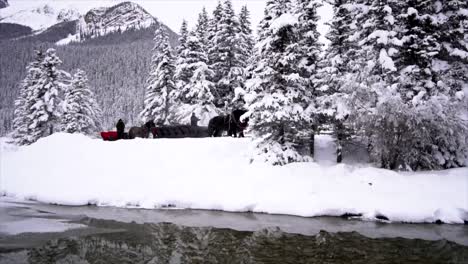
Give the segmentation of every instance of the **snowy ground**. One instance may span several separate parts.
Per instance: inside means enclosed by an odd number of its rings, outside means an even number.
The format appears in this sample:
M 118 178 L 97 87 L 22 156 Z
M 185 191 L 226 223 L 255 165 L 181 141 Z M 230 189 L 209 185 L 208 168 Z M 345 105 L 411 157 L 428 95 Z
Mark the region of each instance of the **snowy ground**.
M 319 163 L 298 163 L 276 168 L 265 164 L 250 164 L 251 143 L 249 139 L 221 138 L 187 139 L 138 139 L 130 141 L 106 142 L 80 135 L 56 134 L 30 146 L 18 148 L 7 145 L 1 140 L 0 189 L 7 195 L 22 199 L 30 199 L 48 203 L 71 205 L 96 204 L 103 206 L 158 208 L 169 206 L 178 208 L 211 209 L 231 211 L 249 211 L 304 216 L 362 214 L 362 218 L 372 220 L 385 216 L 391 221 L 420 222 L 432 222 L 439 220 L 448 223 L 462 223 L 468 219 L 468 169 L 455 169 L 437 172 L 401 173 L 376 168 L 363 164 L 332 164 L 330 150 L 332 142 L 328 136 L 318 137 L 316 145 Z

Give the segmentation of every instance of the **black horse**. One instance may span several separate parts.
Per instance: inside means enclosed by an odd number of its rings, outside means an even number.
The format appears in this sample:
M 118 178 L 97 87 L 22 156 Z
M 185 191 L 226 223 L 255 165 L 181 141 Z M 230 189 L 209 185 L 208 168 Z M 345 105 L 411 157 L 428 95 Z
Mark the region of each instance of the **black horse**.
M 238 110 L 234 110 L 231 114 L 227 115 L 223 115 L 217 116 L 213 118 L 209 121 L 208 128 L 208 135 L 211 137 L 220 137 L 224 131 L 228 131 L 228 136 L 232 136 L 237 137 L 237 133 L 239 133 L 239 137 L 244 137 L 243 131 L 248 125 L 248 117 L 241 121 L 240 117 L 248 111 L 240 109 Z
M 150 120 L 141 127 L 134 127 L 130 128 L 128 135 L 129 139 L 133 139 L 137 137 L 144 138 L 148 138 L 149 136 L 150 131 L 155 127 L 155 124 L 153 120 Z

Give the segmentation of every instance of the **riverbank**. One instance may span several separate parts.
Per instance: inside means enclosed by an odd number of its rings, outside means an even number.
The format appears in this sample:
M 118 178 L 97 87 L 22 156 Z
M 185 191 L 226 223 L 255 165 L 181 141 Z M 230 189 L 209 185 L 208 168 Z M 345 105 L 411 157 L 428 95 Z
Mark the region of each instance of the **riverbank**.
M 468 259 L 468 225 L 404 224 L 370 222 L 328 217 L 309 218 L 251 213 L 232 213 L 196 210 L 152 210 L 86 206 L 57 206 L 32 202 L 24 203 L 5 198 L 0 198 L 0 263 L 146 263 L 151 260 L 155 263 L 192 263 L 200 260 L 206 263 L 225 263 L 229 258 L 229 263 L 287 263 L 291 260 L 295 263 L 324 263 L 333 259 L 333 263 L 436 263 L 465 263 Z M 24 233 L 9 234 L 5 232 L 11 222 L 21 223 L 27 219 L 29 223 L 49 221 L 47 226 L 33 230 L 34 225 L 25 226 Z M 67 229 L 51 232 L 51 227 L 64 228 L 59 222 L 70 224 Z

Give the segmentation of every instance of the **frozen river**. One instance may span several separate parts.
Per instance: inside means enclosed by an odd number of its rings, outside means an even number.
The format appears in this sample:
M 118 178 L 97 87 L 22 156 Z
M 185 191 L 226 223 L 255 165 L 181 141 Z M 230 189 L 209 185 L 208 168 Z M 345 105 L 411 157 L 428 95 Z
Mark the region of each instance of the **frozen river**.
M 362 258 L 366 262 L 378 261 L 384 259 L 407 262 L 409 257 L 424 263 L 468 263 L 468 225 L 405 224 L 397 223 L 372 222 L 332 217 L 305 218 L 292 216 L 249 213 L 229 213 L 217 211 L 187 210 L 170 209 L 164 210 L 125 209 L 109 207 L 82 206 L 78 207 L 60 206 L 36 203 L 25 203 L 4 198 L 0 200 L 0 263 L 191 263 L 195 262 L 254 263 L 259 262 L 274 263 L 278 261 L 283 263 L 322 262 L 334 258 L 338 264 Z

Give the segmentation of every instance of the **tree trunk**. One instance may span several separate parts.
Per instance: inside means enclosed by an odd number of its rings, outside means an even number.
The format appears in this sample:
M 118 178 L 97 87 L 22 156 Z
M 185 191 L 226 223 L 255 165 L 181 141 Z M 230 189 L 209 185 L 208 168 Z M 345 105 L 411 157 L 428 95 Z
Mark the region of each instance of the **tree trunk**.
M 341 122 L 338 122 L 337 127 L 337 151 L 336 149 L 337 157 L 337 163 L 341 163 L 342 161 L 342 142 L 344 130 L 344 128 Z
M 315 139 L 316 127 L 314 124 L 312 127 L 312 132 L 310 136 L 309 147 L 310 155 L 313 159 L 314 158 L 315 150 L 314 148 L 315 144 Z
M 342 161 L 342 150 L 341 139 L 338 139 L 337 146 L 337 163 L 341 163 Z

